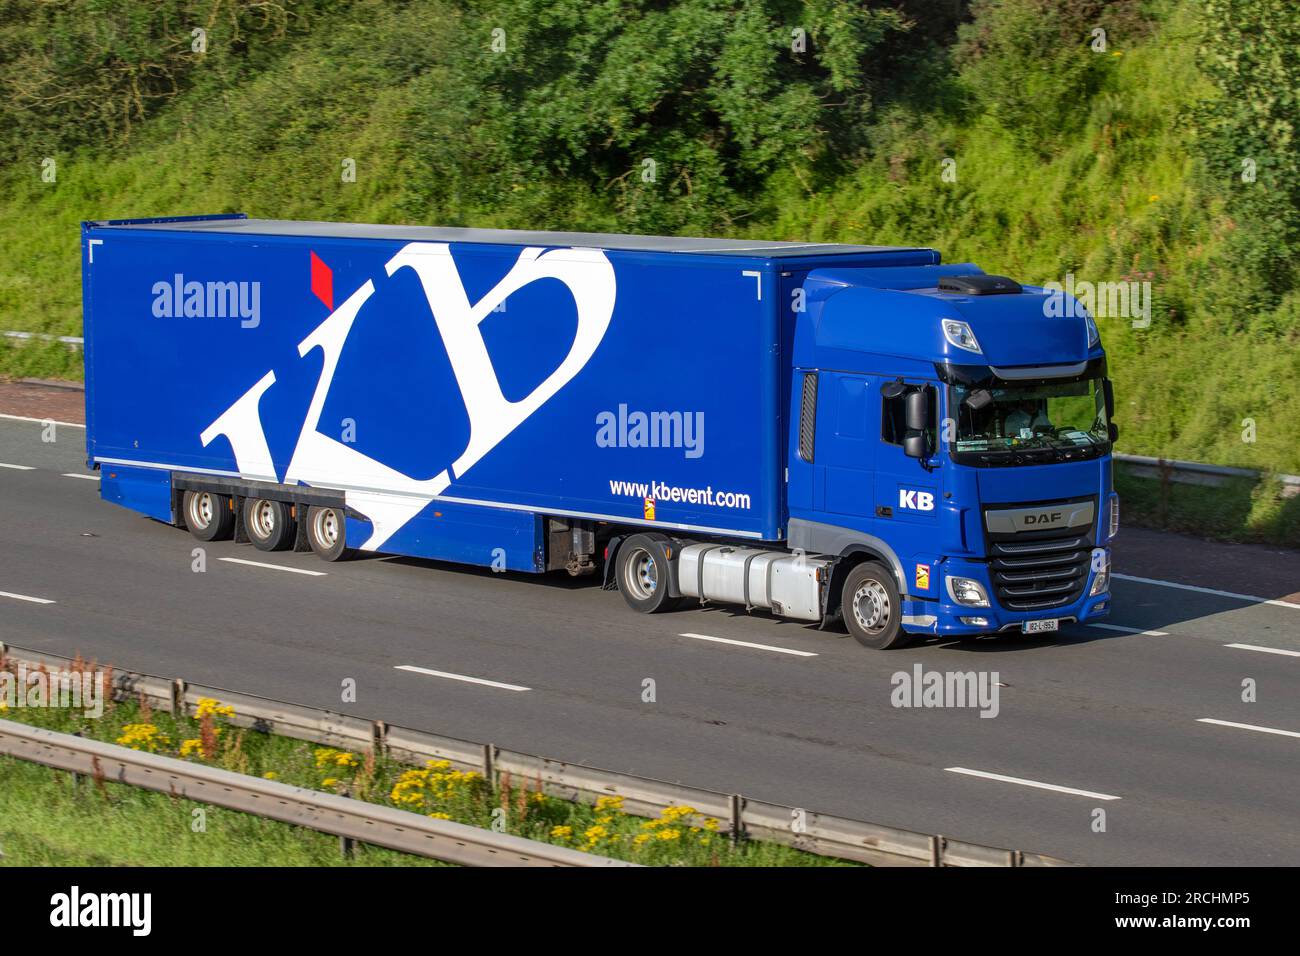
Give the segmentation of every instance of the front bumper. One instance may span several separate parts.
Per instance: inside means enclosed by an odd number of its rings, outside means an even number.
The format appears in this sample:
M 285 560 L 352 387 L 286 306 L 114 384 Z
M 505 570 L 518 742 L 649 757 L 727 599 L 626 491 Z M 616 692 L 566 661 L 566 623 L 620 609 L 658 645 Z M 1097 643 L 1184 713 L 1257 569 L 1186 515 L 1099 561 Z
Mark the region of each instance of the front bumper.
M 945 585 L 938 588 L 942 598 L 936 601 L 909 599 L 904 602 L 903 630 L 909 633 L 960 636 L 969 636 L 1007 631 L 1018 632 L 1025 621 L 1046 620 L 1070 621 L 1086 623 L 1102 620 L 1109 616 L 1111 600 L 1109 588 L 1096 595 L 1089 595 L 1098 572 L 1090 567 L 1081 595 L 1074 601 L 1048 610 L 1028 611 L 1013 611 L 999 606 L 992 584 L 988 564 L 961 559 L 949 559 L 942 562 L 939 569 L 942 575 L 969 578 L 980 582 L 989 598 L 989 607 L 977 607 L 958 604 L 951 598 Z M 1111 555 L 1107 547 L 1107 562 Z

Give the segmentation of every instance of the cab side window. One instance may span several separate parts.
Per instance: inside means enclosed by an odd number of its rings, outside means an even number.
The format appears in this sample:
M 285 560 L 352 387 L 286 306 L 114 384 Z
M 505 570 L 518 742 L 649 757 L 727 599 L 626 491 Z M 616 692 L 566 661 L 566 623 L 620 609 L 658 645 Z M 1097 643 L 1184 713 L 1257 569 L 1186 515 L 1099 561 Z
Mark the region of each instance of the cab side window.
M 905 411 L 906 395 L 918 390 L 924 390 L 927 394 L 930 411 L 929 418 L 931 425 L 926 432 L 928 446 L 931 451 L 937 449 L 937 437 L 935 425 L 938 420 L 938 408 L 937 389 L 931 386 L 909 386 L 901 394 L 891 397 L 883 395 L 881 400 L 882 414 L 882 423 L 881 438 L 884 443 L 901 446 L 907 433 Z

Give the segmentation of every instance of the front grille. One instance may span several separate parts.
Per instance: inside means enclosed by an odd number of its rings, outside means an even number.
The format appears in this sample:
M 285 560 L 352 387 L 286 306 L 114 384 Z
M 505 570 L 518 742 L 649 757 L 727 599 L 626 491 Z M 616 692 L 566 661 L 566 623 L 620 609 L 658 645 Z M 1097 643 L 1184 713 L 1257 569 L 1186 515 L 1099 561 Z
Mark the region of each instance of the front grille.
M 1064 532 L 1058 531 L 1036 535 L 999 536 L 990 542 L 990 571 L 997 600 L 1003 608 L 1018 611 L 1044 610 L 1069 604 L 1079 597 L 1087 581 L 1092 548 L 1089 528 L 1080 534 L 1078 530 Z

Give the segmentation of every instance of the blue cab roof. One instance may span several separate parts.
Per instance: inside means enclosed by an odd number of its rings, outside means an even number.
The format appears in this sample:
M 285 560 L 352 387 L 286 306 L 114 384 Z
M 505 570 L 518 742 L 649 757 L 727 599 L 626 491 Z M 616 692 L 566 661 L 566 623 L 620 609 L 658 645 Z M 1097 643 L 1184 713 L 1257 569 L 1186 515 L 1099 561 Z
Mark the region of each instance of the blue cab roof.
M 811 271 L 805 283 L 808 305 L 806 324 L 796 335 L 796 361 L 799 366 L 867 371 L 864 354 L 895 356 L 925 364 L 942 363 L 1004 367 L 1077 364 L 1103 353 L 1099 345 L 1089 349 L 1086 313 L 1075 301 L 1075 309 L 1052 308 L 1051 292 L 1027 285 L 1019 294 L 970 295 L 938 290 L 939 277 L 984 274 L 976 265 L 965 263 L 885 268 L 824 268 Z M 977 352 L 955 346 L 945 338 L 941 322 L 947 318 L 968 323 L 981 349 Z

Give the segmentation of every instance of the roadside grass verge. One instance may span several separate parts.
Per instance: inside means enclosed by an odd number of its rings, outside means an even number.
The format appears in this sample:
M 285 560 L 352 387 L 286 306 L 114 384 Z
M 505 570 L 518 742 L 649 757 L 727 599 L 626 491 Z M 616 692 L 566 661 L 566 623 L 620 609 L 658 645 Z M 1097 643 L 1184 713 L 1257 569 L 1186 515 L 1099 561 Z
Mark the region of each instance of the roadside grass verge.
M 1113 473 L 1115 489 L 1120 494 L 1122 522 L 1139 527 L 1180 532 L 1211 539 L 1248 543 L 1263 543 L 1295 548 L 1300 547 L 1300 496 L 1283 497 L 1283 484 L 1275 477 L 1262 474 L 1258 479 L 1227 478 L 1219 485 L 1190 484 L 1132 475 L 1123 462 L 1117 462 Z
M 338 838 L 312 830 L 117 783 L 83 778 L 76 784 L 72 773 L 9 757 L 0 757 L 0 866 L 37 867 L 70 866 L 440 866 L 438 861 L 362 844 L 355 845 L 351 858 L 342 857 Z
M 810 854 L 777 844 L 745 840 L 733 844 L 718 821 L 685 806 L 667 807 L 655 820 L 625 813 L 620 797 L 602 797 L 593 805 L 564 801 L 541 792 L 537 781 L 502 778 L 494 788 L 477 772 L 456 770 L 445 760 L 412 767 L 369 752 L 346 751 L 231 725 L 232 710 L 218 701 L 204 699 L 193 718 L 154 712 L 146 702 L 107 702 L 102 717 L 88 718 L 78 709 L 0 707 L 0 718 L 222 768 L 484 828 L 496 826 L 513 835 L 648 865 L 725 866 L 831 866 L 856 864 Z M 322 865 L 339 863 L 338 839 L 208 806 L 208 834 L 189 834 L 193 811 L 201 804 L 100 781 L 83 780 L 79 794 L 72 791 L 71 775 L 4 757 L 0 761 L 0 842 L 9 864 L 46 865 L 55 862 L 113 862 L 164 865 Z M 391 865 L 404 855 L 367 847 L 355 862 Z M 81 847 L 82 832 L 98 834 Z M 72 669 L 94 670 L 78 661 Z

